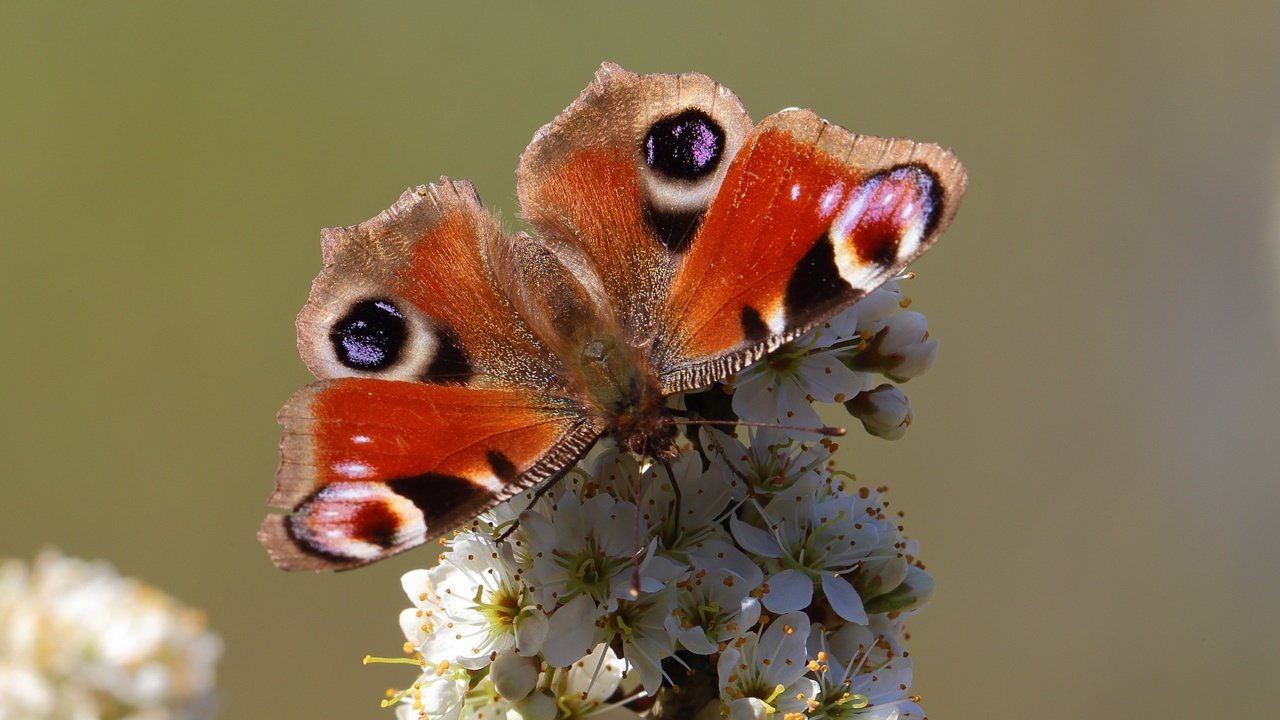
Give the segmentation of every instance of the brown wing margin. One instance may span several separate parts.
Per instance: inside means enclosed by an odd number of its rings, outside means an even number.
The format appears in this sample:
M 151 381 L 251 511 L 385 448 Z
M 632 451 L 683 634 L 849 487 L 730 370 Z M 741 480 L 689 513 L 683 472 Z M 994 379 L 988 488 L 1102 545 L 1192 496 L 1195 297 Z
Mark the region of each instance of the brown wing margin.
M 345 378 L 314 383 L 298 392 L 282 409 L 278 419 L 285 427 L 276 491 L 268 502 L 292 513 L 268 515 L 258 535 L 277 566 L 289 570 L 347 569 L 364 565 L 411 548 L 452 531 L 499 502 L 562 473 L 588 450 L 600 433 L 581 414 L 528 390 L 434 385 L 360 378 Z
M 733 162 L 700 231 L 677 266 L 667 301 L 659 315 L 660 332 L 652 356 L 668 393 L 691 389 L 727 376 L 850 305 L 896 275 L 934 243 L 952 221 L 966 185 L 966 173 L 955 155 L 936 145 L 855 135 L 804 110 L 786 110 L 765 119 L 755 130 Z

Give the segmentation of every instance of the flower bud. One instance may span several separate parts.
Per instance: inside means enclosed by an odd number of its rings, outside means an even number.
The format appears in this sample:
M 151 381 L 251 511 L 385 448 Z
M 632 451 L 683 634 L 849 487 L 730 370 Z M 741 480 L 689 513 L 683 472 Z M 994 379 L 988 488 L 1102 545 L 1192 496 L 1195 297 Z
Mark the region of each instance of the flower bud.
M 518 701 L 529 695 L 536 685 L 540 669 L 540 663 L 535 657 L 524 657 L 512 652 L 506 652 L 498 656 L 490 666 L 490 677 L 498 694 L 508 701 Z
M 884 370 L 886 375 L 895 380 L 904 381 L 922 374 L 930 368 L 936 358 L 938 344 L 936 340 L 928 340 L 927 321 L 924 315 L 914 312 L 904 312 L 891 318 L 883 331 L 883 338 L 879 346 L 879 352 L 888 360 Z
M 558 713 L 555 699 L 543 692 L 538 692 L 530 695 L 517 702 L 512 706 L 509 717 L 513 715 L 521 720 L 556 720 Z
M 929 369 L 936 358 L 938 342 L 928 339 L 927 320 L 922 314 L 914 312 L 904 312 L 891 317 L 863 348 L 846 360 L 846 364 L 855 371 L 882 373 L 895 381 L 902 382 L 921 375 Z
M 915 610 L 922 606 L 931 598 L 934 588 L 934 581 L 926 571 L 916 566 L 910 566 L 905 580 L 890 592 L 865 602 L 867 614 L 873 614 Z
M 902 308 L 903 301 L 901 291 L 896 281 L 890 281 L 860 300 L 853 306 L 857 313 L 857 330 L 872 335 L 880 331 L 891 316 Z
M 901 553 L 894 553 L 870 557 L 862 561 L 854 572 L 852 582 L 860 597 L 867 599 L 872 599 L 894 590 L 906 579 L 908 572 L 908 563 Z
M 905 433 L 913 418 L 909 398 L 896 386 L 886 383 L 868 391 L 864 391 L 844 403 L 847 410 L 861 421 L 866 431 L 875 436 L 891 440 L 900 439 Z

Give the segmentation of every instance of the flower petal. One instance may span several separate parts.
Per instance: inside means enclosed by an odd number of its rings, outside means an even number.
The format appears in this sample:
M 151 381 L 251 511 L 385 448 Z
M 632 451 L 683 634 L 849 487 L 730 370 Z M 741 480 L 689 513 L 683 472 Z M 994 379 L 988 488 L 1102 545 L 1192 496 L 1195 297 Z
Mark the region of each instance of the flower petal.
M 700 655 L 710 655 L 718 651 L 718 646 L 709 640 L 703 628 L 695 625 L 688 628 L 679 628 L 679 619 L 672 617 L 667 621 L 673 624 L 673 628 L 681 645 L 690 652 Z
M 763 701 L 757 698 L 751 697 L 734 700 L 729 706 L 729 720 L 769 720 L 773 714 L 772 709 L 765 705 Z
M 767 579 L 768 591 L 764 594 L 762 601 L 765 608 L 774 613 L 786 613 L 807 608 L 812 600 L 813 584 L 809 577 L 799 570 L 787 569 L 771 576 Z
M 431 586 L 429 570 L 422 569 L 408 571 L 401 578 L 401 584 L 406 594 L 409 598 L 416 606 L 421 607 L 422 600 L 421 595 L 427 591 Z
M 862 625 L 868 622 L 867 615 L 861 599 L 852 585 L 842 577 L 838 577 L 834 574 L 827 573 L 822 575 L 822 589 L 824 595 L 834 611 L 843 619 Z
M 738 519 L 736 515 L 730 518 L 730 523 L 732 534 L 742 548 L 759 556 L 770 558 L 779 558 L 783 556 L 783 551 L 772 534 L 767 531 L 749 524 Z
M 590 652 L 599 613 L 595 603 L 588 595 L 579 595 L 555 611 L 550 617 L 547 638 L 542 647 L 542 655 L 549 665 L 556 667 L 565 667 L 571 665 Z
M 515 632 L 515 642 L 517 650 L 521 656 L 531 656 L 536 654 L 540 651 L 549 631 L 549 620 L 543 612 L 535 607 L 527 607 L 522 609 L 517 617 Z
M 800 370 L 802 381 L 808 388 L 808 392 L 818 402 L 843 402 L 874 386 L 874 380 L 870 374 L 855 372 L 847 367 L 834 353 L 822 353 L 808 356 L 801 361 Z

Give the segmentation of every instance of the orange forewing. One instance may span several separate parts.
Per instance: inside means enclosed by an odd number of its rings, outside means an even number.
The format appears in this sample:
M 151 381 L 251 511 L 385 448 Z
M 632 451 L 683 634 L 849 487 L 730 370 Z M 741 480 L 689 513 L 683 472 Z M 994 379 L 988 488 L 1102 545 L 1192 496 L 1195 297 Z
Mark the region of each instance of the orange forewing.
M 829 226 L 832 212 L 820 209 L 824 197 L 848 175 L 833 162 L 778 129 L 754 135 L 735 160 L 700 232 L 686 256 L 679 263 L 668 303 L 667 327 L 688 340 L 682 349 L 687 356 L 706 357 L 721 353 L 743 343 L 743 334 L 738 320 L 744 307 L 755 307 L 765 319 L 780 313 L 786 286 L 797 263 Z M 762 178 L 788 180 L 786 184 Z
M 935 145 L 857 135 L 823 121 L 809 111 L 793 110 L 780 112 L 762 122 L 732 162 L 724 182 L 688 252 L 678 260 L 665 306 L 658 314 L 661 332 L 655 356 L 669 391 L 690 389 L 727 375 L 874 290 L 919 256 L 946 228 L 963 192 L 966 177 L 955 156 Z

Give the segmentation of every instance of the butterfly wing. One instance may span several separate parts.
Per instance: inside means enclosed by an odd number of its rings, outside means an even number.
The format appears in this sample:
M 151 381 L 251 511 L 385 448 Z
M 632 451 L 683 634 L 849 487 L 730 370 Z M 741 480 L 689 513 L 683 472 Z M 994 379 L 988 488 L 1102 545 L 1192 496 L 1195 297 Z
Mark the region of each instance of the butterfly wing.
M 676 263 L 666 301 L 657 314 L 660 330 L 650 357 L 668 392 L 691 389 L 721 379 L 853 303 L 888 280 L 930 247 L 950 223 L 965 189 L 966 175 L 956 156 L 936 145 L 858 135 L 826 122 L 807 110 L 786 110 L 763 120 L 736 154 L 696 236 Z
M 344 569 L 369 563 L 443 535 L 500 501 L 556 475 L 588 449 L 599 433 L 574 406 L 552 401 L 536 391 L 514 388 L 485 388 L 366 378 L 341 378 L 316 382 L 293 395 L 278 416 L 285 429 L 276 491 L 268 503 L 293 510 L 289 515 L 269 514 L 259 534 L 276 564 L 286 569 Z
M 494 276 L 497 258 L 510 256 L 512 239 L 504 238 L 468 183 L 443 181 L 407 191 L 394 206 L 368 222 L 322 233 L 324 266 L 298 319 L 298 344 L 305 363 L 322 380 L 298 392 L 279 413 L 285 430 L 273 504 L 291 513 L 268 516 L 259 535 L 277 564 L 288 569 L 339 569 L 366 564 L 444 534 L 499 501 L 558 474 L 584 451 L 600 432 L 563 381 L 561 362 L 529 329 Z
M 538 238 L 582 283 L 593 300 L 595 316 L 610 318 L 626 338 L 640 345 L 655 333 L 655 311 L 666 294 L 675 258 L 685 249 L 724 178 L 730 159 L 751 132 L 752 122 L 734 94 L 702 75 L 637 75 L 606 63 L 578 99 L 537 134 L 522 156 L 517 174 L 519 197 L 524 214 L 538 232 Z
M 554 386 L 562 371 L 556 357 L 529 330 L 494 277 L 494 258 L 505 254 L 511 242 L 484 208 L 470 183 L 442 179 L 438 183 L 407 190 L 395 204 L 375 218 L 352 227 L 326 229 L 322 234 L 323 270 L 313 283 L 310 297 L 297 318 L 298 346 L 304 362 L 318 378 L 353 376 L 481 386 Z

